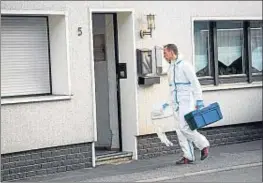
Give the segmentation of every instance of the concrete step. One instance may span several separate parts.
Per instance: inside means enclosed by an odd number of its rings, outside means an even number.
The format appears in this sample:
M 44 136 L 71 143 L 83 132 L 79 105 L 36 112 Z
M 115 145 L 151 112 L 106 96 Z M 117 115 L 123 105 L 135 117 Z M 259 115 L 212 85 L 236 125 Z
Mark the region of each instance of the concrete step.
M 132 158 L 132 155 L 134 155 L 130 152 L 114 152 L 116 153 L 105 154 L 96 156 L 96 166 L 100 165 L 109 164 L 113 164 L 117 165 L 115 164 L 127 163 L 131 162 Z

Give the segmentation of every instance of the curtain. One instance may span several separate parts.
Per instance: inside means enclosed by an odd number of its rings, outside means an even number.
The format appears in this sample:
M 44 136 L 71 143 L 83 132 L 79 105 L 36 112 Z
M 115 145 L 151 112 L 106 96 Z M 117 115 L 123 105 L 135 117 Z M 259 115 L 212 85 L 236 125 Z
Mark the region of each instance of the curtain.
M 257 72 L 262 72 L 262 28 L 251 28 L 251 44 L 252 62 L 252 72 L 256 73 Z
M 195 22 L 194 33 L 195 54 L 195 70 L 197 74 L 197 76 L 210 76 L 209 71 L 208 66 L 209 68 L 208 57 L 208 23 L 206 22 Z

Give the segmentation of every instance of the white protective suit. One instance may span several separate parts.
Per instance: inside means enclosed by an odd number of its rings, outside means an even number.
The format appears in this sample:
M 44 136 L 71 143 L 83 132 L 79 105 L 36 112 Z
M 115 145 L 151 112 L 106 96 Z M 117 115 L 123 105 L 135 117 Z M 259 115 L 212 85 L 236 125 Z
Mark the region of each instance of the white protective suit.
M 197 100 L 202 100 L 202 92 L 200 84 L 197 78 L 193 67 L 189 63 L 179 58 L 176 60 L 171 62 L 168 72 L 168 79 L 170 91 L 170 100 L 169 104 L 173 106 L 174 111 L 174 115 L 179 117 L 179 127 L 176 131 L 178 137 L 179 143 L 184 154 L 184 157 L 190 160 L 195 160 L 194 153 L 193 142 L 200 151 L 204 148 L 209 146 L 209 143 L 205 136 L 204 136 L 195 130 L 193 132 L 189 127 L 187 123 L 184 118 L 184 115 L 194 110 L 195 110 L 195 104 Z

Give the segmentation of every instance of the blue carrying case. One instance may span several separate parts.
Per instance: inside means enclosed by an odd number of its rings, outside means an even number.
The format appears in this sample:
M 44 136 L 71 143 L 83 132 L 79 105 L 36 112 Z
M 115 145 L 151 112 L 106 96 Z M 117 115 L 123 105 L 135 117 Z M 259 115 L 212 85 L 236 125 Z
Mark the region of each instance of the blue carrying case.
M 216 102 L 215 102 L 206 107 L 202 108 L 203 109 L 193 111 L 185 115 L 184 117 L 190 128 L 192 130 L 198 129 L 208 125 L 216 122 L 222 119 L 223 117 L 220 108 L 219 104 Z

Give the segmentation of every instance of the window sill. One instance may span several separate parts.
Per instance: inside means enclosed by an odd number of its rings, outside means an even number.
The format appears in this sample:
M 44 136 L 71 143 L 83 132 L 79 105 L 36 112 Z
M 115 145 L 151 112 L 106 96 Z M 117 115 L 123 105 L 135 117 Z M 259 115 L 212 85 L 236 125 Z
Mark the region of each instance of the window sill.
M 221 84 L 218 86 L 210 85 L 202 86 L 202 89 L 205 93 L 205 91 L 209 91 L 226 90 L 236 89 L 251 88 L 258 88 L 263 86 L 262 83 L 262 81 L 258 82 L 248 83 L 236 83 L 232 84 L 234 83 L 228 84 Z
M 12 104 L 28 103 L 39 102 L 55 101 L 66 100 L 70 100 L 72 96 L 66 95 L 50 95 L 48 96 L 34 96 L 22 97 L 6 98 L 2 98 L 1 101 L 1 105 Z

